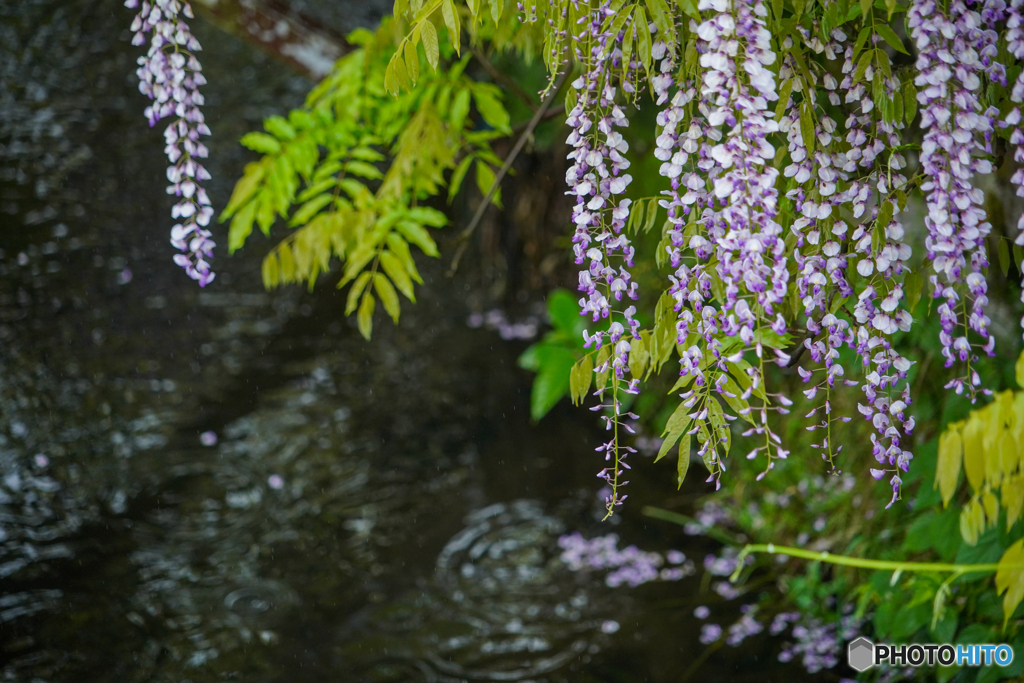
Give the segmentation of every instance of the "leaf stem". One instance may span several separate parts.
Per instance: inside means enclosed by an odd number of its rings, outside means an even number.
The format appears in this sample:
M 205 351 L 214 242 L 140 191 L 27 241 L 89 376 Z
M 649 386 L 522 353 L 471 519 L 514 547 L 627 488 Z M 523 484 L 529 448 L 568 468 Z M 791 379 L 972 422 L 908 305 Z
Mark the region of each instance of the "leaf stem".
M 996 572 L 1000 567 L 999 563 L 969 564 L 938 563 L 903 561 L 877 560 L 839 555 L 834 555 L 828 552 L 815 552 L 799 548 L 769 544 L 746 544 L 737 557 L 737 569 L 729 579 L 735 583 L 744 566 L 743 560 L 752 553 L 760 552 L 783 555 L 844 566 L 887 571 L 914 572 L 951 572 L 957 574 L 980 572 Z M 1003 565 L 1004 569 L 1013 567 Z

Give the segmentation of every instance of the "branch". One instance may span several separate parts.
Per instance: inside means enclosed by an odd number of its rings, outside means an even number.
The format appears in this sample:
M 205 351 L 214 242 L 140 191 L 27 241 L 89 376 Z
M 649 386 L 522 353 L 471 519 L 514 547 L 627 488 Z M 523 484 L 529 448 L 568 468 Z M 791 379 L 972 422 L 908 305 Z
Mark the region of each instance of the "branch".
M 742 549 L 737 558 L 737 569 L 729 579 L 735 583 L 744 565 L 743 561 L 748 554 L 759 552 L 784 555 L 833 564 L 867 569 L 918 572 L 954 573 L 959 574 L 978 572 L 990 573 L 997 571 L 1001 568 L 1016 568 L 1011 565 L 1002 565 L 998 563 L 976 564 L 958 564 L 876 560 L 838 555 L 834 555 L 828 552 L 816 552 L 803 549 L 769 544 L 748 544 Z
M 469 224 L 455 240 L 460 243 L 453 258 L 451 267 L 447 273 L 449 277 L 454 274 L 468 245 L 468 240 L 478 226 L 502 180 L 534 131 L 549 107 L 560 91 L 569 73 L 568 69 L 558 77 L 554 86 L 535 113 L 496 175 L 491 187 L 479 205 Z
M 538 106 L 534 99 L 516 82 L 501 72 L 493 65 L 482 51 L 475 47 L 470 48 L 474 56 L 494 80 L 499 82 L 514 93 L 531 111 L 537 112 Z

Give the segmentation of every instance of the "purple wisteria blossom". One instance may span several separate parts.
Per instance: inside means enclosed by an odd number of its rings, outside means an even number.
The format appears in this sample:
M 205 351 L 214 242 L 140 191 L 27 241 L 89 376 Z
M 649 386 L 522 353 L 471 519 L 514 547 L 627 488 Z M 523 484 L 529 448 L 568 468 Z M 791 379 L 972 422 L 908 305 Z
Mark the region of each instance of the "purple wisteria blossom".
M 985 241 L 991 229 L 984 208 L 984 192 L 972 184 L 973 175 L 991 173 L 993 164 L 982 155 L 991 152 L 991 137 L 999 110 L 984 107 L 981 100 L 984 78 L 1005 84 L 1005 69 L 993 59 L 998 54 L 996 30 L 987 29 L 981 13 L 961 0 L 953 0 L 945 10 L 933 0 L 918 0 L 911 5 L 907 22 L 918 51 L 916 83 L 921 111 L 921 126 L 925 130 L 920 162 L 927 179 L 921 188 L 926 194 L 928 212 L 926 218 L 928 255 L 937 274 L 930 277 L 936 299 L 943 301 L 938 307 L 942 329 L 940 335 L 947 368 L 958 359 L 967 364 L 967 389 L 973 398 L 981 379 L 970 367 L 976 345 L 992 356 L 994 352 L 994 339 L 988 331 L 989 319 L 985 314 L 987 283 L 983 272 L 988 265 Z M 990 22 L 1001 18 L 1005 6 L 1002 0 L 988 0 L 982 8 Z M 955 379 L 947 386 L 961 393 L 965 388 L 963 379 Z M 984 343 L 972 344 L 967 337 L 972 330 Z
M 617 102 L 612 72 L 623 67 L 620 37 L 602 33 L 602 23 L 613 11 L 606 2 L 590 16 L 588 49 L 577 47 L 577 58 L 589 67 L 571 86 L 578 92 L 576 104 L 568 114 L 567 123 L 572 129 L 567 141 L 572 150 L 567 157 L 573 162 L 566 175 L 569 195 L 577 197 L 572 217 L 575 228 L 573 238 L 575 263 L 586 266 L 579 274 L 579 289 L 584 295 L 579 302 L 582 314 L 590 317 L 593 322 L 609 321 L 607 328 L 594 332 L 584 331 L 585 348 L 599 349 L 605 344 L 611 345 L 610 355 L 595 368 L 596 372 L 613 372 L 610 404 L 596 406 L 595 411 L 607 407 L 610 415 L 604 418 L 613 438 L 596 450 L 605 452 L 605 460 L 611 464 L 599 473 L 612 489 L 607 501 L 608 515 L 627 498 L 619 493 L 619 487 L 629 483 L 620 479 L 628 467 L 624 457 L 635 450 L 619 443 L 618 428 L 632 431 L 623 421 L 619 392 L 636 393 L 639 380 L 635 378 L 620 386 L 629 370 L 630 339 L 639 338 L 639 322 L 634 317 L 637 309 L 628 302 L 638 298 L 637 286 L 627 269 L 633 266 L 634 248 L 625 232 L 631 200 L 622 197 L 633 178 L 626 172 L 630 165 L 625 156 L 629 145 L 617 129 L 629 126 L 624 110 Z
M 634 587 L 653 581 L 675 581 L 696 573 L 692 562 L 687 562 L 684 554 L 673 549 L 664 556 L 656 552 L 645 552 L 632 545 L 622 549 L 618 548 L 618 536 L 614 534 L 587 540 L 578 532 L 561 536 L 558 543 L 563 550 L 560 558 L 572 571 L 608 571 L 605 577 L 605 585 L 614 588 L 624 585 Z
M 171 164 L 167 171 L 168 193 L 180 197 L 172 209 L 172 218 L 182 221 L 171 229 L 171 243 L 183 253 L 174 256 L 174 262 L 185 269 L 188 275 L 204 286 L 215 278 L 208 262 L 215 244 L 207 227 L 214 213 L 206 192 L 199 184 L 211 176 L 198 160 L 208 157 L 208 149 L 200 140 L 200 135 L 209 135 L 210 131 L 199 108 L 205 102 L 198 88 L 206 82 L 195 54 L 202 48 L 182 18 L 194 16 L 189 4 L 180 0 L 143 0 L 126 0 L 125 7 L 141 9 L 132 24 L 133 45 L 143 45 L 151 33 L 148 53 L 138 60 L 139 90 L 154 102 L 144 112 L 151 126 L 163 119 L 172 119 L 164 132 L 166 144 L 165 151 Z
M 1011 183 L 1016 186 L 1016 195 L 1024 198 L 1024 132 L 1020 127 L 1022 116 L 1019 106 L 1015 106 L 1009 112 L 1003 124 L 1011 128 L 1010 142 L 1014 147 L 1014 161 L 1019 165 L 1011 178 Z M 1006 12 L 1006 39 L 1007 49 L 1014 58 L 1024 61 L 1024 0 L 1012 0 Z M 1012 87 L 1010 98 L 1012 102 L 1018 105 L 1024 102 L 1024 72 L 1022 72 Z M 1022 213 L 1017 223 L 1018 233 L 1015 242 L 1018 246 L 1024 246 L 1024 213 Z M 1024 287 L 1020 296 L 1024 302 Z M 1020 322 L 1024 328 L 1024 318 Z
M 724 466 L 717 449 L 725 444 L 721 426 L 706 430 L 711 388 L 727 401 L 741 392 L 743 401 L 756 394 L 764 405 L 743 415 L 752 425 L 747 434 L 764 436 L 764 443 L 749 453 L 752 458 L 763 452 L 767 460 L 764 474 L 773 467 L 772 457 L 784 458 L 787 454 L 767 424 L 768 409 L 785 411 L 788 399 L 765 394 L 761 384 L 763 378 L 764 334 L 782 338 L 788 331 L 779 306 L 786 294 L 789 276 L 778 213 L 777 170 L 772 164 L 776 151 L 767 137 L 780 130 L 768 103 L 778 99 L 774 74 L 769 67 L 776 61 L 765 19 L 768 11 L 760 0 L 702 0 L 698 9 L 709 12 L 708 20 L 690 25 L 696 36 L 702 75 L 698 93 L 697 83 L 673 83 L 675 65 L 670 52 L 660 40 L 652 46 L 652 57 L 660 61 L 657 75 L 651 78 L 657 103 L 668 105 L 659 113 L 656 157 L 663 162 L 659 172 L 672 183 L 663 204 L 670 218 L 668 260 L 675 270 L 669 292 L 675 301 L 677 342 L 681 347 L 681 375 L 695 377 L 694 388 L 680 395 L 694 420 L 700 454 L 711 470 L 710 480 L 719 485 Z M 754 350 L 754 366 L 744 360 L 745 350 Z M 721 295 L 713 296 L 712 280 L 721 282 Z M 728 374 L 743 376 L 743 391 Z M 774 352 L 779 361 L 789 360 L 782 351 Z M 711 273 L 707 262 L 717 260 Z

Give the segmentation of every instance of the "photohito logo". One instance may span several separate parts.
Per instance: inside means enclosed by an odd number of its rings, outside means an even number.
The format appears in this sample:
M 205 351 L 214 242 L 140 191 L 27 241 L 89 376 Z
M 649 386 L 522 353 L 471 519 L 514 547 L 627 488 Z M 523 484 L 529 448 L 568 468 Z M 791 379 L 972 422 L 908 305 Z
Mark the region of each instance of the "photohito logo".
M 970 645 L 932 644 L 893 645 L 887 644 L 875 644 L 866 638 L 861 637 L 848 644 L 848 664 L 854 670 L 862 672 L 873 666 L 886 664 L 891 666 L 912 667 L 941 665 L 946 666 L 956 665 L 977 667 L 992 665 L 1007 667 L 1013 662 L 1014 652 L 1011 646 L 1004 644 L 974 644 Z

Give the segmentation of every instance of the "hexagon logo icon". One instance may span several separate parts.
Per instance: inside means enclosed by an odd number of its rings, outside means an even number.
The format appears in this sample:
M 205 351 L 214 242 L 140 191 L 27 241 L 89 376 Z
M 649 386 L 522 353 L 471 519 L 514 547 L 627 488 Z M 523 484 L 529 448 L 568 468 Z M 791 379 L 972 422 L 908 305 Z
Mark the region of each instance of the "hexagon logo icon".
M 848 648 L 848 663 L 850 667 L 859 672 L 862 672 L 874 665 L 874 644 L 863 636 L 849 643 Z

